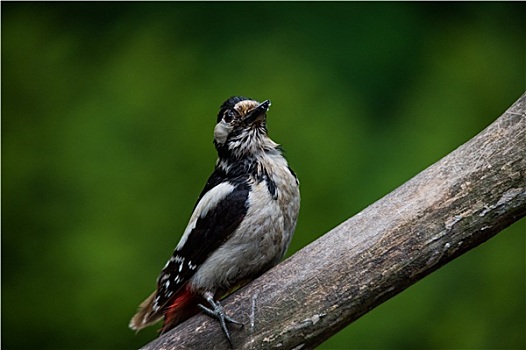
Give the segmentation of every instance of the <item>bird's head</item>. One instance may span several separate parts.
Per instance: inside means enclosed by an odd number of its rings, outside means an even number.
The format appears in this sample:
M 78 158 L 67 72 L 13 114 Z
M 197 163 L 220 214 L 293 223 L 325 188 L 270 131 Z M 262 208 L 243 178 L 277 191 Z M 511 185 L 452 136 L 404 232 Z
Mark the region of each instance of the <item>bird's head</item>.
M 276 145 L 267 137 L 266 118 L 266 114 L 271 102 L 267 100 L 261 103 L 257 101 L 243 97 L 236 96 L 228 99 L 221 106 L 217 118 L 217 124 L 214 130 L 214 143 L 218 152 L 220 157 L 233 157 L 237 158 L 252 155 L 258 152 L 263 151 L 271 145 Z

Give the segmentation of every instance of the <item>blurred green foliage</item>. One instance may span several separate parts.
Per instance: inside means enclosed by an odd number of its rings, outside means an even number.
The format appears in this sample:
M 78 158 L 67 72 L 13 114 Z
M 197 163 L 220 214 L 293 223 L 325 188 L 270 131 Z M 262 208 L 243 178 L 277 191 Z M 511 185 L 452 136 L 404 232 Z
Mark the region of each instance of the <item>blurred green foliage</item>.
M 293 253 L 404 182 L 481 131 L 517 99 L 525 90 L 525 6 L 521 3 L 178 3 L 174 2 L 120 3 L 2 3 L 2 344 L 5 349 L 136 348 L 157 336 L 155 327 L 136 335 L 126 327 L 139 302 L 153 290 L 157 275 L 183 231 L 195 200 L 215 162 L 212 133 L 219 104 L 233 94 L 273 101 L 269 117 L 270 135 L 282 144 L 301 181 L 303 211 L 288 255 Z M 319 348 L 525 348 L 525 220 L 520 221 L 480 247 L 444 267 L 347 327 Z

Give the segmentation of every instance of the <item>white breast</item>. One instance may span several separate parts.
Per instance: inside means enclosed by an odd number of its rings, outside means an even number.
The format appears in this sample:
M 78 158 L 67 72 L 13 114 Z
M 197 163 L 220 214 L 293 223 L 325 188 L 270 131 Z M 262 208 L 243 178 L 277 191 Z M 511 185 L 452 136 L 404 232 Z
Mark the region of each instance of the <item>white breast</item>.
M 192 278 L 189 284 L 196 290 L 203 290 L 215 291 L 219 289 L 227 289 L 236 285 L 242 281 L 256 276 L 278 263 L 282 258 L 291 240 L 295 227 L 299 210 L 299 190 L 297 181 L 288 168 L 285 159 L 281 157 L 282 161 L 271 163 L 280 166 L 267 170 L 276 185 L 278 196 L 277 200 L 271 197 L 265 180 L 258 183 L 254 179 L 249 197 L 249 208 L 245 218 L 229 240 L 210 256 Z

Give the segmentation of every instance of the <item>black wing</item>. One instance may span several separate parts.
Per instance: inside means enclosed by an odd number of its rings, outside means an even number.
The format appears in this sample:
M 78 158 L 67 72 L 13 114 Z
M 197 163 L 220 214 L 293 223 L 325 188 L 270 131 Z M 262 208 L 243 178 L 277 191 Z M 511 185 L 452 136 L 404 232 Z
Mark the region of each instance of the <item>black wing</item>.
M 170 300 L 196 272 L 209 256 L 220 246 L 224 243 L 237 228 L 247 213 L 249 190 L 250 186 L 246 180 L 237 179 L 237 181 L 229 183 L 234 186 L 233 190 L 217 202 L 216 206 L 212 208 L 203 216 L 199 216 L 193 229 L 188 236 L 183 246 L 175 250 L 171 258 L 159 276 L 157 295 L 154 301 L 154 310 L 157 311 L 161 307 L 166 306 Z M 200 200 L 216 186 L 225 181 L 218 181 L 219 177 L 214 174 L 210 178 L 199 198 Z

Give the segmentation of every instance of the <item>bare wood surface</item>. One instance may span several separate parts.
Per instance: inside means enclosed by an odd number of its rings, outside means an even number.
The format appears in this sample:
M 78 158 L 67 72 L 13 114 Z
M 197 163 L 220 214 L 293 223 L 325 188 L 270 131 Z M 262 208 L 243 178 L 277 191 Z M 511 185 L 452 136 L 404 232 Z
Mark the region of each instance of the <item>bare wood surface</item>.
M 256 280 L 223 301 L 226 313 L 243 322 L 245 327 L 230 326 L 234 347 L 240 349 L 311 349 L 353 321 L 446 263 L 484 242 L 526 214 L 526 93 L 498 119 L 478 135 L 386 196 L 332 230 Z M 226 349 L 230 348 L 216 321 L 200 313 L 170 332 L 146 345 L 143 349 Z

